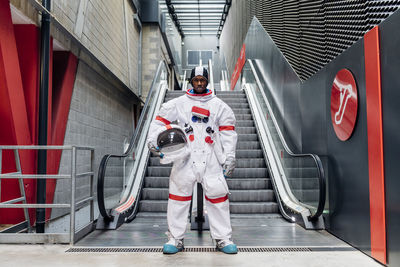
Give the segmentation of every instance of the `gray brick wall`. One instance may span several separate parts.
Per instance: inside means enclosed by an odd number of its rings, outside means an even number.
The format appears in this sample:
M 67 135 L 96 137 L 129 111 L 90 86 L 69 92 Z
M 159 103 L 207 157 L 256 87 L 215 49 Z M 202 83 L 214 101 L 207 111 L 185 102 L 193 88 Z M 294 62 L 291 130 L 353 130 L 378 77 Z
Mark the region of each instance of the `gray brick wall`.
M 129 82 L 129 69 L 128 65 L 137 66 L 137 52 L 138 30 L 133 24 L 133 10 L 129 0 L 114 0 L 110 1 L 88 0 L 52 0 L 52 12 L 60 23 L 72 33 L 108 68 L 120 79 L 134 91 L 138 88 L 132 86 L 137 84 L 137 75 L 131 75 L 133 81 Z M 132 42 L 129 53 L 134 56 L 128 57 L 125 23 L 128 23 L 129 34 Z M 83 25 L 81 31 L 76 29 L 79 11 L 82 15 L 82 21 Z M 81 1 L 85 1 L 85 5 L 80 5 Z M 124 13 L 124 4 L 126 8 Z M 131 60 L 130 64 L 127 60 Z
M 90 146 L 95 148 L 95 181 L 97 178 L 97 173 L 100 161 L 103 155 L 111 153 L 120 155 L 123 151 L 123 144 L 125 139 L 130 137 L 133 131 L 133 99 L 117 90 L 88 66 L 80 61 L 78 68 L 71 104 L 64 143 L 66 145 L 75 145 Z M 108 179 L 106 185 L 109 191 L 121 191 L 122 183 L 122 178 L 110 180 L 122 172 L 122 162 L 112 160 L 111 165 L 119 166 L 121 168 L 111 168 L 107 175 Z M 56 187 L 54 203 L 68 203 L 70 199 L 70 180 L 59 180 Z M 83 172 L 88 171 L 90 163 L 89 153 L 79 152 L 77 162 L 77 172 Z M 82 198 L 88 195 L 89 190 L 88 185 L 88 179 L 82 179 L 77 182 L 77 199 Z M 70 173 L 70 152 L 63 152 L 60 167 L 60 174 Z M 67 211 L 53 209 L 52 218 L 63 214 Z
M 162 39 L 160 31 L 158 25 L 154 24 L 147 25 L 143 25 L 143 31 L 142 62 L 142 89 L 143 87 L 142 93 L 143 97 L 147 96 L 148 92 L 150 89 L 151 84 L 159 63 L 162 58 L 162 49 L 161 45 Z

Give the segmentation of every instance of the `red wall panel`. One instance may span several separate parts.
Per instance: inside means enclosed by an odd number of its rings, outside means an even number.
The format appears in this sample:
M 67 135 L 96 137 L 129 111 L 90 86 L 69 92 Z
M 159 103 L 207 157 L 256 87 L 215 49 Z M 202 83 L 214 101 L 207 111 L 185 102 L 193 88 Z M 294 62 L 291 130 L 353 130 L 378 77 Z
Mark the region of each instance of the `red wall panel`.
M 20 66 L 13 24 L 12 24 L 10 7 L 8 1 L 0 1 L 0 74 L 1 86 L 0 88 L 2 97 L 0 111 L 3 115 L 9 117 L 5 120 L 8 133 L 1 137 L 0 143 L 10 145 L 14 144 L 23 145 L 29 145 L 33 143 L 30 132 L 29 122 L 24 93 L 23 82 L 21 76 Z M 36 169 L 35 160 L 35 153 L 31 151 L 22 151 L 20 154 L 22 169 L 23 173 L 35 173 Z M 8 223 L 17 223 L 23 220 L 22 211 L 4 210 L 0 210 L 1 224 L 4 220 Z M 35 197 L 35 187 L 28 181 L 24 181 L 25 185 L 25 189 L 28 197 L 28 202 L 33 201 Z M 2 190 L 4 194 L 15 193 L 14 187 L 7 184 L 8 190 Z M 2 200 L 7 200 L 11 195 L 2 195 Z M 15 181 L 9 183 L 17 183 Z
M 370 208 L 371 254 L 374 258 L 385 264 L 386 264 L 386 225 L 385 202 L 385 188 L 384 169 L 383 146 L 382 104 L 380 60 L 379 29 L 377 25 L 364 36 L 365 63 L 366 91 L 367 111 L 368 149 L 369 180 L 370 190 Z

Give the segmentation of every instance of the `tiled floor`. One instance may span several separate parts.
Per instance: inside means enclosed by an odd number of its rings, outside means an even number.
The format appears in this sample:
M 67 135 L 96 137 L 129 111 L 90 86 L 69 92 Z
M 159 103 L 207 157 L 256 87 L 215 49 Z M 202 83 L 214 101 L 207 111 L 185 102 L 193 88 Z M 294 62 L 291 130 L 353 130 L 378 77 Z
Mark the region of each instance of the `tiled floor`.
M 313 250 L 309 252 L 241 252 L 236 255 L 226 255 L 220 252 L 182 252 L 175 255 L 165 255 L 161 253 L 115 252 L 66 252 L 71 246 L 51 245 L 0 245 L 0 266 L 42 266 L 93 266 L 98 267 L 105 266 L 109 267 L 114 266 L 154 266 L 158 267 L 185 266 L 227 266 L 231 267 L 240 266 L 259 266 L 334 267 L 352 267 L 359 266 L 366 267 L 381 266 L 371 258 L 354 249 L 325 231 L 308 231 L 297 225 L 289 223 L 279 217 L 274 217 L 232 218 L 234 240 L 239 247 L 253 246 L 264 247 L 307 247 Z M 160 247 L 166 240 L 165 232 L 167 229 L 166 218 L 139 217 L 129 224 L 122 225 L 117 231 L 95 231 L 76 244 L 75 248 L 92 247 Z M 185 238 L 185 246 L 190 247 L 212 247 L 213 243 L 208 231 L 203 232 L 200 236 L 196 231 L 188 231 Z

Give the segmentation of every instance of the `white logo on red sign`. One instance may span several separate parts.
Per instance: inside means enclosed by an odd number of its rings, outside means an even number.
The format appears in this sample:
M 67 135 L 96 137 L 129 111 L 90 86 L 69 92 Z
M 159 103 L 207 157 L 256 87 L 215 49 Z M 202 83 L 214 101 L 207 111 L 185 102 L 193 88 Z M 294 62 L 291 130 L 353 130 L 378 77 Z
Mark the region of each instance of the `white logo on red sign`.
M 332 86 L 331 93 L 331 117 L 334 130 L 338 138 L 343 141 L 349 139 L 354 129 L 355 124 L 357 116 L 358 107 L 358 103 L 357 88 L 355 80 L 351 72 L 346 69 L 342 69 L 336 75 Z

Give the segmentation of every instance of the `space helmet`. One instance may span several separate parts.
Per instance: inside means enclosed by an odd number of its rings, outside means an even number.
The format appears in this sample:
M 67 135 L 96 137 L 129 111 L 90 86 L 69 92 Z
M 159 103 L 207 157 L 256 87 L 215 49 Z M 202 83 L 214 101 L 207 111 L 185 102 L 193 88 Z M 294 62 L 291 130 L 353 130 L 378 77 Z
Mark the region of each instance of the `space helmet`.
M 178 125 L 171 124 L 166 126 L 165 130 L 159 133 L 157 139 L 157 145 L 160 151 L 164 155 L 159 162 L 163 164 L 167 164 L 186 157 L 189 153 L 187 140 L 186 135 L 182 128 Z
M 199 66 L 194 68 L 193 68 L 191 72 L 190 78 L 190 82 L 192 85 L 193 86 L 192 80 L 197 76 L 201 76 L 205 78 L 207 81 L 206 87 L 208 84 L 208 73 L 207 69 L 201 66 Z

